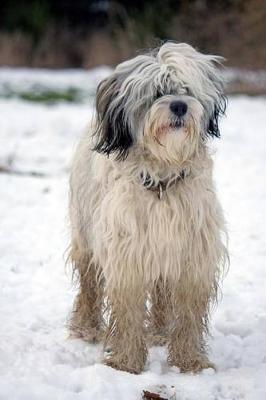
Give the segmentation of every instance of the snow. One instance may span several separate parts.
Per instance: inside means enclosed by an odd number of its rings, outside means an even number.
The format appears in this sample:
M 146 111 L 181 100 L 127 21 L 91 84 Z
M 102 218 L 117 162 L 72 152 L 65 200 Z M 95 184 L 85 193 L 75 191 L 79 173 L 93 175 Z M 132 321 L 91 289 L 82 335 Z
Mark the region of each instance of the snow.
M 75 400 L 137 400 L 141 398 L 141 392 L 157 385 L 175 386 L 177 400 L 266 400 L 266 305 L 265 290 L 266 274 L 265 217 L 266 213 L 265 152 L 266 99 L 262 97 L 230 97 L 227 116 L 221 125 L 222 139 L 214 144 L 217 148 L 215 173 L 219 195 L 225 210 L 230 236 L 231 268 L 222 285 L 223 295 L 211 321 L 212 335 L 210 341 L 211 359 L 216 363 L 217 371 L 206 370 L 197 375 L 180 374 L 177 368 L 169 368 L 166 363 L 166 350 L 157 346 L 151 349 L 145 371 L 138 376 L 115 370 L 101 364 L 101 345 L 89 345 L 79 340 L 70 340 L 65 325 L 72 306 L 75 290 L 71 284 L 71 272 L 65 268 L 64 255 L 68 240 L 67 215 L 68 179 L 69 165 L 74 146 L 92 115 L 91 103 L 73 104 L 61 103 L 51 106 L 32 103 L 16 99 L 0 99 L 0 165 L 25 174 L 0 174 L 0 272 L 1 276 L 0 307 L 0 400 Z M 24 85 L 25 74 L 38 82 L 42 72 L 45 85 L 52 85 L 61 79 L 66 86 L 72 78 L 78 86 L 85 84 L 84 75 L 81 71 L 61 73 L 43 72 L 0 70 L 0 82 L 7 80 L 7 74 L 19 85 Z M 85 76 L 93 89 L 102 75 L 101 71 L 95 70 Z M 30 176 L 31 171 L 42 172 L 43 176 Z
M 108 66 L 103 66 L 89 71 L 77 69 L 56 70 L 34 69 L 34 73 L 32 69 L 22 68 L 18 69 L 14 68 L 4 67 L 0 69 L 0 96 L 11 90 L 18 93 L 34 89 L 34 90 L 43 88 L 51 90 L 65 90 L 71 88 L 89 93 L 94 91 L 97 82 L 109 75 L 111 70 Z
M 223 72 L 225 79 L 230 83 L 240 83 L 252 85 L 254 88 L 261 89 L 266 88 L 266 70 L 259 70 L 255 71 L 242 69 L 238 68 L 228 68 L 223 71 Z

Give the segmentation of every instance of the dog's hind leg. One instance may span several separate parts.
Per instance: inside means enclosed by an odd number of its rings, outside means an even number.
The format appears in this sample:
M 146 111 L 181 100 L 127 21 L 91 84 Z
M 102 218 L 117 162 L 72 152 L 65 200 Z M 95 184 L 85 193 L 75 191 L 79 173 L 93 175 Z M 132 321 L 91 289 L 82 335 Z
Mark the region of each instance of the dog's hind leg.
M 150 291 L 150 300 L 151 302 L 149 312 L 148 338 L 148 340 L 150 345 L 166 345 L 168 338 L 168 319 L 169 311 L 168 309 L 170 305 L 169 298 L 169 287 L 168 282 L 163 281 L 161 277 Z
M 78 337 L 92 343 L 100 341 L 102 337 L 103 324 L 102 319 L 102 294 L 103 296 L 102 282 L 99 276 L 99 272 L 92 261 L 90 255 L 80 250 L 77 245 L 73 244 L 70 255 L 71 260 L 74 270 L 78 274 L 79 291 L 76 297 L 71 318 L 69 325 L 70 333 L 70 337 Z
M 105 347 L 106 356 L 105 357 L 105 363 L 111 367 L 133 373 L 139 373 L 143 370 L 147 356 L 147 350 L 144 338 L 145 310 L 145 294 L 141 284 L 137 284 L 129 287 L 107 289 L 108 304 L 110 308 L 110 316 L 109 325 L 106 336 Z

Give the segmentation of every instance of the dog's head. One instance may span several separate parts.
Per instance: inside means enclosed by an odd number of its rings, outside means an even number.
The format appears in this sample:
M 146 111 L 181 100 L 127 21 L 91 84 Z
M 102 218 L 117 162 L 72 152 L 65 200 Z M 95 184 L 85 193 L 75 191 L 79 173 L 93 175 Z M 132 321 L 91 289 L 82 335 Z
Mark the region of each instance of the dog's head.
M 96 97 L 97 125 L 95 150 L 108 155 L 114 152 L 117 159 L 122 159 L 127 156 L 131 148 L 138 147 L 150 152 L 155 157 L 170 163 L 185 161 L 204 144 L 209 136 L 220 137 L 218 122 L 219 116 L 225 112 L 226 101 L 223 92 L 223 81 L 217 66 L 221 57 L 201 54 L 187 44 L 177 44 L 169 42 L 161 46 L 160 49 L 146 55 L 141 55 L 118 65 L 111 76 L 101 82 L 98 88 Z

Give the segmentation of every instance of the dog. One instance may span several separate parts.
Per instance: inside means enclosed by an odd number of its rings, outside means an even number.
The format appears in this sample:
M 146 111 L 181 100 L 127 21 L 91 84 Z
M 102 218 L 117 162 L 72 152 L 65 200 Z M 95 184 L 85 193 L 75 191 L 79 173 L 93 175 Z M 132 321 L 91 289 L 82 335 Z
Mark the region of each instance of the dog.
M 202 54 L 188 44 L 167 42 L 159 48 L 121 63 L 114 69 L 113 73 L 99 84 L 96 96 L 96 116 L 88 134 L 81 140 L 74 157 L 70 181 L 70 207 L 71 243 L 69 256 L 79 283 L 79 288 L 70 322 L 70 334 L 91 342 L 104 341 L 104 362 L 111 367 L 133 373 L 140 373 L 145 365 L 149 344 L 168 344 L 168 365 L 179 367 L 181 372 L 196 371 L 215 366 L 208 359 L 206 342 L 211 308 L 216 302 L 219 283 L 228 260 L 226 226 L 222 209 L 216 195 L 213 180 L 213 163 L 208 146 L 208 138 L 220 137 L 218 122 L 226 107 L 223 78 L 220 71 L 221 57 Z

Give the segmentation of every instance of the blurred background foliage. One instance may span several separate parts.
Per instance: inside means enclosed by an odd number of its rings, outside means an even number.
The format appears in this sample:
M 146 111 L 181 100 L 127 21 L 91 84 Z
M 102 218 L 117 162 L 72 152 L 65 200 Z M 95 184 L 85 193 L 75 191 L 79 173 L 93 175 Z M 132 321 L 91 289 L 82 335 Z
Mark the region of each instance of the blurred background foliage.
M 229 65 L 240 67 L 258 69 L 266 68 L 266 49 L 265 45 L 266 29 L 266 0 L 260 0 L 119 0 L 115 1 L 107 0 L 1 0 L 0 27 L 0 65 L 30 66 L 59 68 L 66 67 L 82 67 L 89 68 L 102 64 L 113 65 L 135 54 L 138 49 L 154 47 L 166 39 L 188 42 L 203 51 L 221 54 L 227 58 Z

